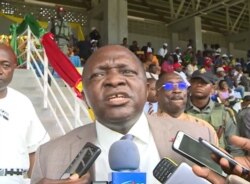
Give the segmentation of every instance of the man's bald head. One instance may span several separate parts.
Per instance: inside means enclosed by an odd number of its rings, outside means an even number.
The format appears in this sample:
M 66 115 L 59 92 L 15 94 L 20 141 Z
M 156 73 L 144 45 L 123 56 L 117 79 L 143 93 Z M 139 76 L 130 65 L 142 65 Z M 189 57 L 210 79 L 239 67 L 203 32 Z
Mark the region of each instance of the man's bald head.
M 0 44 L 0 50 L 6 52 L 8 55 L 11 61 L 12 63 L 13 61 L 13 64 L 17 65 L 17 59 L 16 55 L 11 47 L 5 44 L 1 43 Z
M 7 87 L 11 81 L 12 79 L 14 70 L 17 64 L 17 59 L 15 54 L 11 48 L 11 47 L 8 46 L 3 44 L 0 44 L 0 82 L 0 98 L 4 98 L 6 96 L 7 92 Z

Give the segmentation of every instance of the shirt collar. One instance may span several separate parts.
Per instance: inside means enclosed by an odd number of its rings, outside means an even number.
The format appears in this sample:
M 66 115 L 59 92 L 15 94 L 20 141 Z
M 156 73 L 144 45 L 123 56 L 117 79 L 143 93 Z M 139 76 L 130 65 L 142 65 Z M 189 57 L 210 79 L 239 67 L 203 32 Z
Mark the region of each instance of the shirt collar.
M 100 123 L 101 122 L 96 121 L 97 139 L 98 143 L 104 148 L 108 148 L 116 141 L 120 140 L 123 135 L 123 134 L 120 133 L 112 130 L 105 126 Z M 134 125 L 129 131 L 128 134 L 130 134 L 140 141 L 141 141 L 146 144 L 149 142 L 150 134 L 150 132 L 148 122 L 146 117 L 144 113 L 143 112 L 137 121 Z
M 211 99 L 209 99 L 209 103 L 201 110 L 192 104 L 191 100 L 190 98 L 188 105 L 189 103 L 188 108 L 189 109 L 191 109 L 198 112 L 202 112 L 200 111 L 210 113 L 213 108 L 215 104 Z

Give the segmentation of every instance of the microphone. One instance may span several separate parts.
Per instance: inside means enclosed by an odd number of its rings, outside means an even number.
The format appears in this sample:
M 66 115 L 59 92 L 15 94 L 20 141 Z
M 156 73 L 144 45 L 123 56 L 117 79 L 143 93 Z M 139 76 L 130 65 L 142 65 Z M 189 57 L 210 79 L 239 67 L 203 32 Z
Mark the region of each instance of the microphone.
M 164 184 L 181 184 L 186 183 L 205 184 L 211 184 L 210 182 L 194 174 L 191 167 L 187 164 L 183 162 L 178 166 L 175 162 L 168 158 L 163 158 L 157 165 L 154 169 L 153 174 L 155 178 L 159 181 Z
M 110 173 L 109 178 L 109 182 L 112 184 L 133 183 L 147 184 L 146 183 L 146 173 L 142 172 L 139 172 L 139 170 L 140 158 L 138 149 L 134 142 L 131 140 L 122 139 L 122 140 L 117 141 L 112 144 L 109 151 L 109 163 L 110 167 L 114 172 Z

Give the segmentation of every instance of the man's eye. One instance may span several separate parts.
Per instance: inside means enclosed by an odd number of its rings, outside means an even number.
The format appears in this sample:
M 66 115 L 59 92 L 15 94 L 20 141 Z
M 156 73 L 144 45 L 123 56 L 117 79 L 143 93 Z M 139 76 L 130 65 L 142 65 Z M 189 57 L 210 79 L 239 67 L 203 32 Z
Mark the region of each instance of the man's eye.
M 125 70 L 121 72 L 125 75 L 136 75 L 137 73 L 137 72 L 130 70 Z
M 6 69 L 11 67 L 12 66 L 8 63 L 3 63 L 2 66 L 3 68 L 7 68 Z
M 103 77 L 104 75 L 104 73 L 96 73 L 92 75 L 91 75 L 90 79 L 94 79 Z

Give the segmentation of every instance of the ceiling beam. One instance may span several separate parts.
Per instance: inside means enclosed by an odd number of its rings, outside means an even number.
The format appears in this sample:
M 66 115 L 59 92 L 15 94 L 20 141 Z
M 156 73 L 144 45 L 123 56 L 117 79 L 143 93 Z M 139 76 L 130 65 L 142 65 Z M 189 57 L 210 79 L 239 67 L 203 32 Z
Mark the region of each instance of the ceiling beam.
M 244 7 L 238 16 L 232 27 L 231 31 L 234 31 L 236 26 L 241 18 L 248 5 L 246 3 Z
M 173 0 L 169 0 L 170 6 L 171 17 L 173 20 L 175 13 Z
M 181 2 L 175 15 L 175 18 L 178 18 L 182 9 L 183 9 L 183 6 L 185 2 L 185 0 L 181 0 Z
M 182 17 L 173 21 L 168 24 L 168 26 L 169 26 L 176 23 L 187 19 L 192 17 L 201 15 L 202 13 L 206 13 L 208 11 L 214 11 L 223 7 L 225 2 L 231 1 L 229 0 L 223 0 L 225 1 L 221 1 L 217 3 L 213 4 L 198 11 L 192 13 L 184 17 Z
M 64 5 L 71 7 L 81 8 L 85 8 L 86 9 L 90 7 L 86 7 L 86 2 L 81 2 L 83 1 L 79 2 L 68 0 L 63 0 L 65 1 L 59 0 L 32 0 L 35 1 L 44 2 L 53 3 L 57 5 L 66 6 Z

